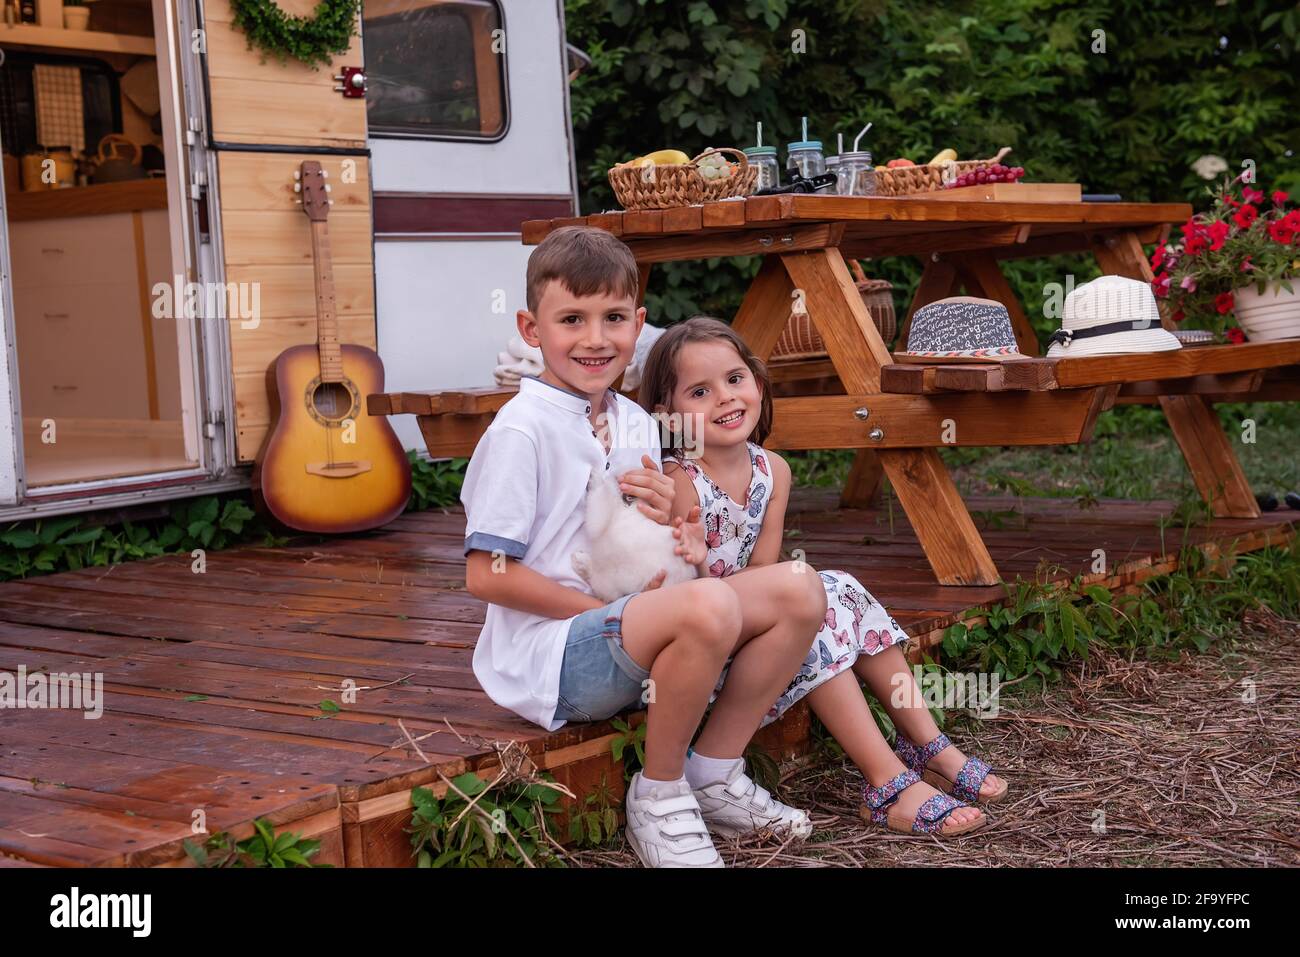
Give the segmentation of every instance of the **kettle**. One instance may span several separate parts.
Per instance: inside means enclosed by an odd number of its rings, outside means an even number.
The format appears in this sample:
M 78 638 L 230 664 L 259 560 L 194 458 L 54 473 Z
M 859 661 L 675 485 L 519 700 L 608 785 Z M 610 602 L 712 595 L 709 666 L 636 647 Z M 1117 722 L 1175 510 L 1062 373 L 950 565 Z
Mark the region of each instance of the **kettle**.
M 126 181 L 145 178 L 146 172 L 141 164 L 142 152 L 138 145 L 122 134 L 110 133 L 101 139 L 92 161 L 93 165 L 90 176 L 92 183 L 99 184 Z

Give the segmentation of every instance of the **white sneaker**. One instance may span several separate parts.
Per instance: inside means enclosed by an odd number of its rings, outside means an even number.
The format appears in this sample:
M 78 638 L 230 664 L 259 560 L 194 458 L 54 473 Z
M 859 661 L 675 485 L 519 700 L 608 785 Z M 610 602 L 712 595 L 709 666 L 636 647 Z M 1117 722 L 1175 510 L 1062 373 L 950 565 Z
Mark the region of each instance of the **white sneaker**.
M 765 789 L 754 782 L 744 771 L 743 763 L 738 763 L 728 781 L 693 790 L 708 830 L 715 834 L 730 837 L 745 836 L 764 829 L 780 832 L 784 831 L 798 838 L 806 838 L 812 833 L 812 823 L 806 812 L 788 806 L 778 801 Z
M 652 868 L 720 868 L 724 865 L 712 842 L 701 816 L 699 804 L 685 780 L 654 785 L 649 788 L 645 797 L 638 797 L 642 775 L 638 771 L 629 783 L 624 804 L 627 839 L 644 866 Z

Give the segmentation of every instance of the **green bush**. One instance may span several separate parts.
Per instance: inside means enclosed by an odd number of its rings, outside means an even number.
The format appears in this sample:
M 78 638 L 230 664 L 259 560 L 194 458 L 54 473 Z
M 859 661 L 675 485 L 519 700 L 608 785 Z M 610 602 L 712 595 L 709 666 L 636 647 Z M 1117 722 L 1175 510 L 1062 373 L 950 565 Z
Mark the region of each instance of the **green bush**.
M 880 162 L 901 155 L 922 163 L 946 146 L 965 158 L 985 157 L 1008 145 L 1030 181 L 1081 182 L 1087 192 L 1117 192 L 1130 200 L 1204 200 L 1206 183 L 1191 167 L 1200 156 L 1217 154 L 1236 172 L 1253 159 L 1262 184 L 1300 194 L 1300 162 L 1291 152 L 1298 133 L 1300 13 L 1294 3 L 1268 0 L 1192 4 L 1181 0 L 1067 0 L 959 0 L 941 3 L 886 0 L 565 0 L 568 39 L 591 56 L 594 64 L 573 82 L 571 96 L 583 212 L 615 207 L 605 174 L 612 164 L 660 148 L 677 147 L 692 155 L 710 145 L 752 145 L 756 122 L 763 121 L 765 142 L 781 146 L 798 138 L 800 116 L 809 116 L 810 132 L 833 152 L 836 131 L 850 139 L 868 120 L 875 124 L 864 140 Z M 662 325 L 699 311 L 730 317 L 756 264 L 751 259 L 657 267 L 646 299 L 652 321 Z M 1073 274 L 1078 284 L 1096 275 L 1090 260 L 1075 258 L 1009 264 L 1008 277 L 1041 330 L 1052 324 L 1038 314 L 1045 284 Z M 870 271 L 908 290 L 920 273 L 914 260 L 886 260 Z

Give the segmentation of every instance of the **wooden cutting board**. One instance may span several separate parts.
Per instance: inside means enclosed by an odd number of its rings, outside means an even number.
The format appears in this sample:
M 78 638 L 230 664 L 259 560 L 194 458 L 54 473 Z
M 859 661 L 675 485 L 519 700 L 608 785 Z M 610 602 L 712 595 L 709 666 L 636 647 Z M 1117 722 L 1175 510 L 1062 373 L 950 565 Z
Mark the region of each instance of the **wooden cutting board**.
M 928 200 L 969 201 L 1037 202 L 1081 202 L 1081 184 L 1075 183 L 988 183 L 953 189 L 945 189 L 893 198 Z

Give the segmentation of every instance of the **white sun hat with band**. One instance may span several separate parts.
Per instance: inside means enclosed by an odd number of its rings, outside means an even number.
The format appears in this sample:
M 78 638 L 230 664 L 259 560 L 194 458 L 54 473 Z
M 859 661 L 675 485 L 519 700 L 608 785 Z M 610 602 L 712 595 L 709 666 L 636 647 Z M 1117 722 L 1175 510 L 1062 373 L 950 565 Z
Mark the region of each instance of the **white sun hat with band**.
M 1075 288 L 1064 300 L 1062 328 L 1053 333 L 1047 355 L 1049 359 L 1114 354 L 1147 353 L 1176 350 L 1182 346 L 1176 337 L 1162 327 L 1156 299 L 1149 283 L 1117 276 L 1104 276 Z

